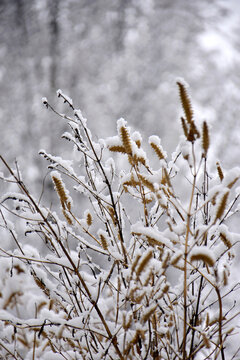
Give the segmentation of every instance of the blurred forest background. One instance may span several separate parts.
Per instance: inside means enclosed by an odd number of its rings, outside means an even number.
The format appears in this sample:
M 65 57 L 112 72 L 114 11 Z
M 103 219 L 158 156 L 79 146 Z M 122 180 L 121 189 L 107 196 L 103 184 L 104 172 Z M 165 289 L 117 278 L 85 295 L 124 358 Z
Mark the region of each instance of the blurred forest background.
M 196 116 L 201 121 L 205 119 L 211 124 L 211 139 L 215 154 L 221 158 L 223 167 L 229 167 L 237 165 L 240 154 L 239 146 L 240 128 L 239 116 L 240 112 L 240 0 L 194 0 L 10 0 L 0 0 L 0 128 L 1 134 L 0 153 L 11 163 L 17 158 L 27 183 L 36 184 L 43 178 L 47 171 L 47 164 L 37 153 L 42 147 L 48 152 L 68 158 L 72 147 L 60 138 L 62 133 L 67 130 L 67 126 L 63 121 L 43 107 L 41 99 L 46 96 L 51 104 L 56 105 L 60 111 L 67 111 L 57 99 L 56 92 L 59 88 L 73 99 L 75 106 L 81 109 L 88 119 L 90 127 L 94 136 L 102 137 L 114 135 L 116 131 L 116 120 L 120 117 L 124 117 L 132 127 L 143 131 L 146 136 L 156 134 L 162 138 L 164 148 L 171 151 L 178 142 L 180 107 L 176 82 L 176 77 L 182 77 L 190 84 Z

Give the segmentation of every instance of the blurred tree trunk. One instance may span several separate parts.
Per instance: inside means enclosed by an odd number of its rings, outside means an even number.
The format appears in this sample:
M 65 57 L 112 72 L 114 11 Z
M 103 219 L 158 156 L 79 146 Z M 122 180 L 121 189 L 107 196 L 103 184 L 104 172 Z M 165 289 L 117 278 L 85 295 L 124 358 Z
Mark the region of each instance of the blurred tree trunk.
M 117 5 L 116 12 L 117 10 L 117 21 L 115 31 L 115 51 L 117 52 L 121 52 L 124 48 L 124 41 L 126 29 L 126 7 L 130 5 L 131 1 L 125 0 L 120 0 Z
M 16 4 L 15 19 L 16 23 L 19 33 L 19 42 L 21 46 L 19 47 L 26 45 L 28 40 L 28 36 L 26 20 L 26 11 L 25 6 L 26 8 L 26 1 L 24 4 L 24 0 L 19 0 L 14 4 Z
M 51 60 L 50 75 L 50 85 L 53 90 L 56 90 L 57 84 L 58 69 L 59 53 L 59 34 L 60 36 L 59 29 L 59 8 L 60 0 L 51 0 L 49 3 L 49 19 L 50 41 L 50 56 Z

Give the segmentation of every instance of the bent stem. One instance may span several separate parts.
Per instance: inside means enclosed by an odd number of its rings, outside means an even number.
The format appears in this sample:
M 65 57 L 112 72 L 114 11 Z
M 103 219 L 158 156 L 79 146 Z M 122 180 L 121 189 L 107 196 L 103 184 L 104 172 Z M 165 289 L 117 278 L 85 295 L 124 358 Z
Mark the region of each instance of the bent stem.
M 218 321 L 219 323 L 218 327 L 219 333 L 219 351 L 221 351 L 221 356 L 222 360 L 225 360 L 224 349 L 223 345 L 222 330 L 222 316 L 223 318 L 222 309 L 222 300 L 219 288 L 216 285 L 215 290 L 217 294 L 219 305 L 219 317 Z M 217 358 L 217 354 L 216 353 L 215 359 Z
M 194 149 L 194 143 L 192 143 L 192 151 L 194 168 L 193 171 L 193 181 L 191 193 L 188 210 L 187 215 L 186 236 L 185 235 L 184 257 L 184 306 L 183 331 L 183 341 L 182 346 L 183 360 L 187 359 L 186 347 L 187 335 L 187 306 L 188 308 L 187 299 L 187 290 L 188 286 L 187 282 L 187 278 L 188 270 L 187 272 L 188 254 L 188 250 L 189 236 L 191 232 L 190 227 L 192 207 L 196 182 L 197 173 L 196 172 L 196 165 Z

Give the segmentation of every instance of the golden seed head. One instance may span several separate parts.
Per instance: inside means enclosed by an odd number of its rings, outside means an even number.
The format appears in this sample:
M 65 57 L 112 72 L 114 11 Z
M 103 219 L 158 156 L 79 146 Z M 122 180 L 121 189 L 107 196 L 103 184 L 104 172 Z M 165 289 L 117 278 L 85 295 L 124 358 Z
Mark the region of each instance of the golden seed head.
M 142 317 L 142 321 L 143 323 L 147 322 L 154 313 L 157 307 L 157 305 L 150 307 L 145 312 Z
M 191 103 L 190 98 L 188 94 L 187 90 L 184 84 L 180 82 L 177 82 L 177 84 L 179 88 L 179 92 L 180 98 L 185 115 L 188 123 L 191 124 L 193 120 L 193 112 Z
M 134 272 L 136 267 L 138 263 L 140 258 L 141 258 L 141 255 L 139 254 L 137 254 L 132 264 L 131 270 L 133 274 L 133 272 Z
M 218 177 L 219 176 L 221 183 L 224 178 L 224 175 L 221 167 L 219 163 L 220 162 L 216 162 L 216 164 L 218 173 Z
M 198 252 L 191 254 L 190 259 L 191 262 L 196 261 L 202 261 L 206 264 L 212 267 L 214 266 L 215 262 L 215 260 L 213 256 L 211 256 L 211 254 L 206 251 L 205 250 L 203 246 Z
M 154 186 L 152 182 L 150 181 L 144 176 L 140 174 L 138 176 L 142 183 L 142 184 L 148 188 L 153 192 L 154 192 Z
M 178 253 L 180 254 L 176 254 L 175 257 L 174 255 L 171 261 L 171 265 L 173 265 L 173 266 L 177 264 L 182 257 L 183 254 L 182 253 Z
M 143 255 L 138 267 L 136 270 L 136 275 L 139 276 L 145 268 L 151 259 L 153 255 L 152 250 L 147 251 L 144 255 Z
M 162 291 L 165 295 L 168 291 L 169 289 L 169 284 L 166 283 L 163 287 L 162 290 Z
M 203 122 L 202 135 L 202 144 L 203 152 L 203 156 L 206 158 L 210 143 L 209 135 L 208 126 L 206 122 L 206 121 Z
M 141 146 L 141 141 L 140 140 L 136 140 L 135 142 L 138 148 L 142 147 Z
M 58 195 L 63 209 L 66 210 L 71 210 L 71 202 L 64 184 L 61 178 L 59 173 L 55 172 L 53 172 L 52 175 L 52 180 L 53 182 Z
M 225 233 L 221 232 L 220 233 L 220 238 L 226 246 L 227 247 L 230 249 L 232 246 L 232 244 L 230 240 Z
M 235 177 L 227 186 L 230 190 L 235 184 L 238 180 L 239 178 L 239 176 Z
M 124 148 L 126 153 L 130 155 L 132 155 L 132 148 L 130 136 L 128 130 L 125 126 L 121 126 L 120 129 L 120 133 L 123 145 Z
M 86 219 L 87 225 L 90 227 L 91 226 L 93 221 L 92 216 L 90 212 L 87 212 Z
M 223 196 L 220 202 L 217 210 L 216 215 L 215 222 L 216 220 L 221 218 L 223 214 L 227 204 L 227 201 L 229 193 L 228 190 Z
M 108 250 L 108 245 L 106 237 L 101 233 L 100 233 L 99 237 L 100 235 L 100 241 L 102 246 L 104 250 Z
M 110 146 L 108 147 L 110 151 L 114 152 L 118 152 L 126 154 L 126 150 L 124 146 L 119 146 L 121 145 L 117 146 L 118 145 L 114 146 Z
M 165 158 L 165 156 L 163 152 L 161 147 L 156 145 L 155 143 L 151 142 L 150 145 L 160 160 L 166 159 Z

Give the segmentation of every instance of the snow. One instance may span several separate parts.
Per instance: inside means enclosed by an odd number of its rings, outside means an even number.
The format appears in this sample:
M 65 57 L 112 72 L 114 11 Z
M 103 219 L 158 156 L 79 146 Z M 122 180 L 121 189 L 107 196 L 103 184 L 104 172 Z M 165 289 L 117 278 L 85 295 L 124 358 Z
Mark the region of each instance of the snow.
M 64 138 L 69 141 L 73 141 L 75 144 L 75 137 L 71 134 L 69 132 L 65 132 L 62 134 L 62 138 Z
M 117 120 L 117 127 L 118 133 L 120 133 L 120 129 L 123 127 L 126 127 L 127 123 L 127 121 L 125 119 L 121 118 Z M 129 127 L 128 129 L 130 130 Z
M 161 140 L 158 136 L 154 135 L 153 135 L 149 137 L 149 144 L 153 143 L 154 144 L 157 146 L 161 146 Z
M 13 200 L 17 200 L 17 201 L 29 203 L 29 198 L 25 195 L 20 193 L 8 192 L 4 194 L 0 199 L 0 203 L 2 203 L 9 199 Z
M 137 223 L 134 225 L 132 225 L 131 230 L 131 232 L 140 236 L 145 236 L 154 239 L 160 243 L 167 246 L 168 248 L 172 249 L 172 244 L 169 240 L 169 239 L 163 236 L 157 229 L 148 227 L 144 227 L 141 223 Z
M 138 148 L 138 147 L 135 142 L 132 142 L 131 147 L 132 145 L 132 153 L 133 157 L 136 157 L 136 159 L 142 159 L 143 162 L 148 166 L 149 163 L 145 152 L 142 148 Z
M 201 260 L 212 266 L 216 263 L 216 258 L 214 252 L 206 246 L 195 246 L 191 251 L 190 255 L 191 261 L 197 260 Z
M 142 137 L 140 133 L 138 131 L 134 131 L 132 135 L 132 140 L 135 142 L 139 142 L 141 145 L 142 141 Z
M 64 101 L 66 101 L 72 106 L 73 106 L 73 102 L 72 99 L 65 94 L 63 92 L 61 89 L 58 89 L 57 92 L 56 91 L 58 97 L 63 97 Z
M 67 199 L 67 204 L 64 205 L 70 206 L 69 205 L 70 203 L 72 207 L 73 201 L 70 195 L 69 196 L 69 192 L 66 188 L 65 185 L 62 180 L 61 174 L 57 171 L 52 171 L 51 174 L 52 179 L 55 178 L 61 183 L 61 187 L 63 188 L 65 195 Z M 56 186 L 55 187 L 56 189 Z
M 193 166 L 193 162 L 191 154 L 192 154 L 192 151 L 190 142 L 189 142 L 184 139 L 180 144 L 180 150 L 184 159 L 188 161 L 189 165 L 190 166 L 192 167 Z
M 186 80 L 182 77 L 177 77 L 176 79 L 176 83 L 179 83 L 184 86 L 187 90 L 191 88 L 190 87 Z
M 83 117 L 85 116 L 82 115 L 82 113 L 80 109 L 76 109 L 75 111 L 74 109 L 74 113 L 77 118 L 78 119 L 80 120 L 84 128 L 85 127 L 86 129 L 87 123 L 87 119 Z
M 74 171 L 72 165 L 73 165 L 73 161 L 71 160 L 64 160 L 59 156 L 54 156 L 46 152 L 45 150 L 41 149 L 39 152 L 39 154 L 46 158 L 51 162 L 54 164 L 51 166 L 59 166 L 66 170 L 70 173 L 76 176 L 77 178 L 77 176 Z
M 119 252 L 115 251 L 111 251 L 111 254 L 114 259 L 118 261 L 122 261 L 123 259 L 123 257 Z
M 52 351 L 46 351 L 42 356 L 41 354 L 41 358 L 44 360 L 62 360 L 62 355 L 57 353 L 53 353 Z M 72 354 L 73 356 L 75 355 L 73 354 Z
M 113 136 L 111 137 L 110 137 L 105 140 L 106 144 L 106 146 L 110 147 L 117 146 L 122 146 L 122 143 L 119 137 L 120 136 Z
M 47 262 L 48 260 L 50 264 L 51 263 L 65 267 L 70 267 L 71 269 L 71 264 L 67 257 L 63 257 L 59 258 L 59 257 L 52 255 L 47 255 L 46 258 Z M 79 261 L 79 257 L 78 257 L 77 253 L 75 253 L 71 252 L 70 256 L 73 263 L 77 266 Z
M 107 251 L 103 250 L 100 246 L 97 246 L 92 244 L 86 240 L 81 236 L 74 233 L 73 230 L 68 230 L 71 235 L 76 239 L 77 239 L 79 243 L 83 244 L 85 247 L 93 250 L 97 253 L 99 253 L 105 255 L 109 255 Z

